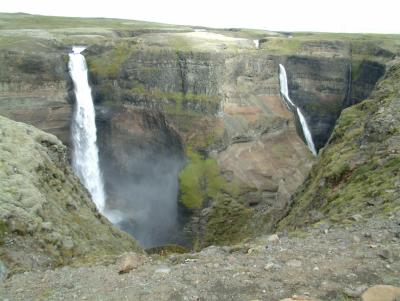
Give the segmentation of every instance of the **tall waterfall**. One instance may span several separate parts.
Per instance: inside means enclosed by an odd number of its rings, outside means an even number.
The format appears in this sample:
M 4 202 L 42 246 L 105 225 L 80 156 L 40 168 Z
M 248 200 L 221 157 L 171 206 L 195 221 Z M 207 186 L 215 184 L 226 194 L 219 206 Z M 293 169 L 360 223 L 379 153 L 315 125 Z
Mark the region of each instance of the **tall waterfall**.
M 259 49 L 260 43 L 260 41 L 258 40 L 253 40 L 253 42 L 255 46 L 256 49 Z
M 279 72 L 280 88 L 280 92 L 284 101 L 285 105 L 287 106 L 289 110 L 298 115 L 300 122 L 304 135 L 307 144 L 311 152 L 315 155 L 317 155 L 317 152 L 313 142 L 312 136 L 305 118 L 299 107 L 297 107 L 289 97 L 289 90 L 287 80 L 286 70 L 282 64 L 279 64 Z
M 69 54 L 69 72 L 73 81 L 76 98 L 76 102 L 71 129 L 72 134 L 73 152 L 73 169 L 83 184 L 89 191 L 96 206 L 100 212 L 103 212 L 105 205 L 105 197 L 104 186 L 100 172 L 96 133 L 95 114 L 91 91 L 88 81 L 87 68 L 86 62 L 84 56 L 80 53 L 86 48 L 82 47 L 73 47 L 73 52 Z

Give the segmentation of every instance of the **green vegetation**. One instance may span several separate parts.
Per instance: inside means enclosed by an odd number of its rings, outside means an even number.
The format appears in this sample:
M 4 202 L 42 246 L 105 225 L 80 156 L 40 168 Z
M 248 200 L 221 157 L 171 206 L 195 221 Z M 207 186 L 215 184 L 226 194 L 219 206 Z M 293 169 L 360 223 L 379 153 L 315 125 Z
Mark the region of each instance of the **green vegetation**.
M 207 225 L 204 240 L 204 245 L 218 244 L 223 245 L 236 243 L 250 236 L 253 230 L 251 227 L 251 220 L 253 212 L 254 211 L 237 202 L 234 198 L 224 195 L 220 195 L 212 206 L 211 211 Z
M 93 75 L 102 77 L 107 78 L 115 79 L 118 75 L 122 68 L 123 63 L 128 59 L 132 52 L 133 43 L 121 42 L 115 47 L 110 51 L 89 60 L 88 59 L 88 63 L 90 70 Z
M 227 244 L 239 242 L 255 231 L 252 222 L 253 210 L 247 207 L 241 202 L 242 198 L 240 194 L 246 190 L 246 187 L 240 187 L 236 180 L 229 182 L 222 177 L 218 166 L 215 160 L 203 157 L 189 148 L 188 153 L 189 161 L 179 175 L 180 189 L 180 201 L 188 208 L 198 212 L 207 205 L 209 213 L 206 218 L 206 227 L 203 233 L 198 233 L 194 240 L 194 250 L 213 244 Z
M 215 199 L 217 195 L 227 188 L 231 188 L 227 181 L 221 177 L 219 168 L 215 160 L 210 158 L 204 158 L 199 154 L 188 149 L 187 154 L 189 161 L 183 170 L 179 173 L 180 193 L 180 200 L 188 209 L 201 209 L 205 201 L 209 199 Z
M 158 246 L 160 247 L 155 247 L 148 249 L 146 249 L 146 253 L 149 254 L 157 254 L 161 256 L 167 256 L 171 254 L 182 254 L 187 253 L 190 251 L 188 249 L 182 246 L 174 244 L 167 244 L 169 245 Z
M 301 40 L 297 39 L 282 37 L 277 38 L 275 37 L 271 37 L 266 40 L 262 45 L 262 50 L 267 52 L 270 53 L 274 53 L 278 54 L 283 55 L 295 54 L 299 52 L 301 48 L 302 42 Z
M 190 27 L 181 26 L 158 23 L 141 21 L 119 19 L 97 18 L 62 17 L 34 15 L 19 13 L 12 14 L 4 13 L 0 13 L 0 29 L 58 29 L 86 27 L 99 28 L 104 28 L 127 29 L 131 30 L 136 29 L 167 29 L 171 30 L 175 29 L 184 30 L 189 30 Z

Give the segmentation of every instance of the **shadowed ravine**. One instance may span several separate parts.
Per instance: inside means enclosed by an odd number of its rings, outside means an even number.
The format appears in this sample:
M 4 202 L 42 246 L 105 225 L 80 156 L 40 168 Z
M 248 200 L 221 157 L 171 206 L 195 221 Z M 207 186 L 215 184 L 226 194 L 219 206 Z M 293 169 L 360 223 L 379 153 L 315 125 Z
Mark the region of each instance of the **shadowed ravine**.
M 180 149 L 175 150 L 174 139 L 179 142 L 177 137 L 170 138 L 169 128 L 158 128 L 166 125 L 156 120 L 160 115 L 144 121 L 143 125 L 155 128 L 154 135 L 165 132 L 164 140 L 158 141 L 157 137 L 144 143 L 142 137 L 135 137 L 133 133 L 123 133 L 125 121 L 132 127 L 130 118 L 141 117 L 130 114 L 123 115 L 127 111 L 109 113 L 107 117 L 112 119 L 113 113 L 115 119 L 122 121 L 119 125 L 109 128 L 105 124 L 102 128 L 103 132 L 98 133 L 95 123 L 95 114 L 90 86 L 88 82 L 86 62 L 82 52 L 86 48 L 80 47 L 73 47 L 73 51 L 70 55 L 69 69 L 71 77 L 74 83 L 76 99 L 75 110 L 71 123 L 72 131 L 73 155 L 72 155 L 74 170 L 90 193 L 99 211 L 103 213 L 110 221 L 136 238 L 144 248 L 148 248 L 172 243 L 187 244 L 181 232 L 182 225 L 178 222 L 178 174 L 183 165 L 183 156 Z M 111 147 L 102 147 L 100 155 L 102 159 L 99 164 L 97 141 L 97 134 L 101 137 L 106 136 L 107 141 L 100 140 L 100 145 L 111 145 Z M 104 189 L 102 172 L 107 183 Z M 119 139 L 114 144 L 112 139 Z

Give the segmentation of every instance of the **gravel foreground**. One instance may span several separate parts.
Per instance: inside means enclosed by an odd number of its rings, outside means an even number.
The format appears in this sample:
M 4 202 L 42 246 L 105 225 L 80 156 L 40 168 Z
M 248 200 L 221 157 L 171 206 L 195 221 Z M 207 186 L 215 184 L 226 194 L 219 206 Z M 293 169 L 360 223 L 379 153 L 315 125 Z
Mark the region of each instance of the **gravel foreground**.
M 145 257 L 132 254 L 123 255 L 115 264 L 86 267 L 68 267 L 42 272 L 30 272 L 14 275 L 0 286 L 0 300 L 172 300 L 279 300 L 297 295 L 293 300 L 359 300 L 362 293 L 369 287 L 380 284 L 400 286 L 400 214 L 384 219 L 376 219 L 363 222 L 362 216 L 356 216 L 352 226 L 331 226 L 324 224 L 316 228 L 285 234 L 262 236 L 250 242 L 228 247 L 209 247 L 198 253 L 182 254 L 174 254 L 164 257 L 154 255 Z

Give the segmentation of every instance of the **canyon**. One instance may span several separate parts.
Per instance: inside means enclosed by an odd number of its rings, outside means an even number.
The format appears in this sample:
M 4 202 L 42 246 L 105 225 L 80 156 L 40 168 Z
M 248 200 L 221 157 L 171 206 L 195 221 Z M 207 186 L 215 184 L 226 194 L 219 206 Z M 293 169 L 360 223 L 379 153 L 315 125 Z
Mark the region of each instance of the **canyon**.
M 31 125 L 51 134 L 46 134 L 2 118 L 2 133 L 11 139 L 15 128 L 28 133 L 17 135 L 7 143 L 16 145 L 28 139 L 42 158 L 48 149 L 57 149 L 57 159 L 50 153 L 51 160 L 38 166 L 48 166 L 57 175 L 54 180 L 36 166 L 25 172 L 35 172 L 31 187 L 50 180 L 50 191 L 63 172 L 83 205 L 68 205 L 68 192 L 60 188 L 62 196 L 56 199 L 74 215 L 59 229 L 52 228 L 62 211 L 52 210 L 43 215 L 33 211 L 36 229 L 31 229 L 9 208 L 3 209 L 2 242 L 15 236 L 17 243 L 11 246 L 2 243 L 1 259 L 13 273 L 95 261 L 102 255 L 117 256 L 114 246 L 122 243 L 120 252 L 132 250 L 141 253 L 143 247 L 150 253 L 189 250 L 199 251 L 213 245 L 236 245 L 268 233 L 293 231 L 314 225 L 328 229 L 333 224 L 345 224 L 360 220 L 355 215 L 398 218 L 393 213 L 399 210 L 398 94 L 400 35 L 305 33 L 290 33 L 243 29 L 216 29 L 111 19 L 88 19 L 36 16 L 24 14 L 0 14 L 0 115 Z M 117 227 L 131 234 L 139 243 L 122 231 L 118 230 L 96 211 L 88 193 L 67 166 L 72 159 L 71 122 L 76 101 L 73 82 L 68 72 L 68 60 L 73 46 L 83 46 L 96 114 L 97 139 L 100 166 L 107 196 L 106 207 L 118 213 Z M 78 207 L 91 220 L 84 238 L 90 241 L 98 224 L 104 237 L 93 243 L 96 251 L 108 246 L 101 255 L 84 247 L 87 240 L 78 239 L 71 221 L 77 218 L 71 206 Z M 289 96 L 304 118 L 288 109 L 279 79 L 280 65 L 286 69 Z M 17 248 L 26 248 L 47 258 L 33 264 L 25 257 L 13 257 Z M 317 154 L 310 151 L 303 130 L 305 122 L 308 126 Z M 36 236 L 47 235 L 29 248 L 25 239 L 35 240 Z M 16 193 L 14 205 L 18 207 L 23 198 Z M 53 220 L 48 220 L 51 212 L 55 212 Z

